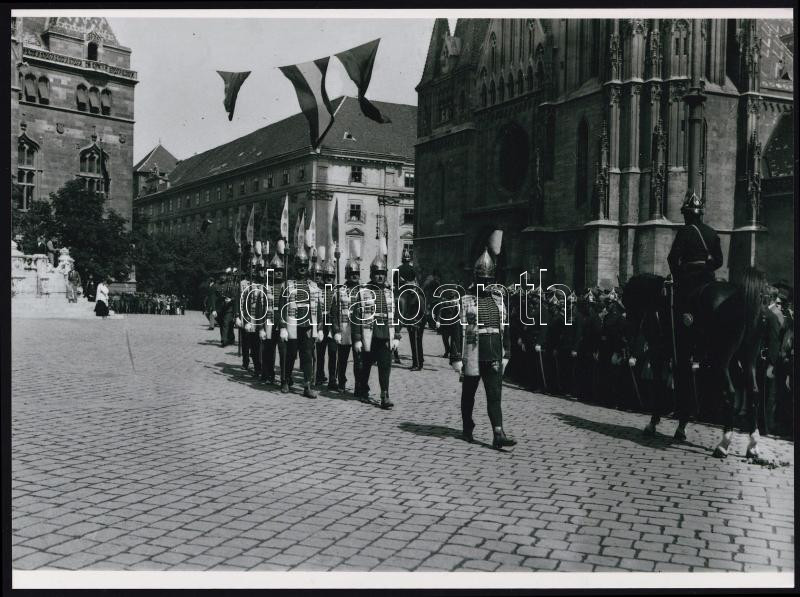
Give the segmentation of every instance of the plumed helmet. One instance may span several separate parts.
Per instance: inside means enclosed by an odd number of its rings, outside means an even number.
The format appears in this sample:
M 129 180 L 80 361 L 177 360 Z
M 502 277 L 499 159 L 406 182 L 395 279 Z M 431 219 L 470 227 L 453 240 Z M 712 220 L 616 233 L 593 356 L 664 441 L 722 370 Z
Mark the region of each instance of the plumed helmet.
M 313 264 L 311 269 L 314 274 L 320 274 L 320 276 L 323 272 L 323 268 L 322 264 L 319 260 L 315 260 Z
M 345 268 L 345 275 L 348 276 L 353 273 L 357 273 L 359 270 L 354 259 L 351 258 L 346 261 Z
M 386 262 L 383 256 L 379 253 L 375 257 L 370 265 L 370 274 L 378 272 L 387 272 L 387 267 Z
M 401 260 L 402 263 L 409 263 L 411 260 L 411 256 L 410 252 L 407 247 L 404 247 L 403 250 Z
M 300 246 L 297 251 L 295 258 L 295 265 L 303 265 L 308 266 L 309 260 L 308 254 L 303 246 Z
M 225 271 L 226 274 L 230 274 L 232 272 L 232 268 L 231 267 L 227 267 Z
M 282 270 L 284 267 L 284 263 L 281 257 L 276 253 L 273 257 L 269 263 L 270 268 L 277 270 Z
M 481 256 L 477 260 L 474 267 L 474 276 L 477 278 L 494 278 L 496 270 L 496 266 L 487 249 L 485 249 Z
M 335 266 L 333 260 L 328 260 L 325 264 L 323 268 L 323 273 L 324 275 L 328 275 L 335 276 L 336 274 Z
M 686 197 L 681 207 L 681 213 L 683 214 L 692 213 L 698 215 L 702 215 L 704 211 L 705 201 L 699 197 L 693 191 L 692 194 Z

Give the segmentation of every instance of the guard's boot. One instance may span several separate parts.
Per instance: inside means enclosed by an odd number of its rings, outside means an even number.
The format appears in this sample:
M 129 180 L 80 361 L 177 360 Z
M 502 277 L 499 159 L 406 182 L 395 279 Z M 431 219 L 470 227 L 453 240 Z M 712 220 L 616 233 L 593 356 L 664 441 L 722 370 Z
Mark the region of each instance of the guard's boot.
M 336 392 L 338 390 L 338 386 L 336 383 L 334 378 L 332 377 L 327 386 L 328 391 Z
M 508 447 L 516 445 L 517 441 L 512 438 L 507 436 L 506 435 L 501 427 L 495 427 L 493 431 L 494 431 L 493 443 L 493 448 L 500 449 L 504 447 Z
M 394 408 L 394 404 L 390 401 L 388 391 L 385 390 L 381 392 L 381 399 L 380 408 L 387 410 Z
M 282 380 L 281 388 L 281 392 L 284 393 L 288 393 L 289 391 L 289 386 L 288 382 L 285 378 L 284 380 Z
M 303 396 L 309 398 L 314 399 L 318 397 L 317 391 L 315 391 L 310 383 L 305 383 L 304 386 Z
M 401 364 L 401 361 L 398 350 L 394 348 L 393 353 L 394 363 L 397 364 Z
M 725 431 L 720 442 L 716 447 L 713 452 L 713 456 L 717 458 L 727 458 L 729 449 L 733 436 L 733 431 Z
M 756 459 L 760 457 L 758 446 L 758 442 L 761 437 L 757 428 L 753 433 L 750 434 L 746 454 L 746 458 Z
M 685 441 L 687 437 L 685 431 L 685 429 L 687 422 L 683 421 L 685 422 L 680 422 L 673 436 L 675 440 L 680 441 Z
M 656 431 L 656 427 L 659 421 L 657 417 L 653 416 L 649 422 L 643 430 L 643 434 L 646 436 L 651 436 L 655 435 Z
M 468 424 L 464 424 L 462 430 L 462 438 L 466 441 L 470 443 L 474 442 L 473 436 L 473 432 L 475 425 L 473 421 L 472 423 Z

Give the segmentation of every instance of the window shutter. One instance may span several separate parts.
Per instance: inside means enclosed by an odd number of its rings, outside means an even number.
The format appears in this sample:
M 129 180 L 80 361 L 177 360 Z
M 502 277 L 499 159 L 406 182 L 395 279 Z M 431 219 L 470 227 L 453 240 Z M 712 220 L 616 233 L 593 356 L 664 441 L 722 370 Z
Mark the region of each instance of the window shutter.
M 111 93 L 105 90 L 101 95 L 101 106 L 105 114 L 110 111 L 111 103 Z
M 27 101 L 35 101 L 37 96 L 36 85 L 36 79 L 32 76 L 26 77 L 24 82 L 25 86 L 25 93 Z
M 100 104 L 98 94 L 98 90 L 95 88 L 91 88 L 89 91 L 89 104 L 90 110 L 94 112 L 98 111 Z
M 77 87 L 77 101 L 79 109 L 85 109 L 88 102 L 87 89 L 82 86 Z
M 49 83 L 47 78 L 41 77 L 39 80 L 38 84 L 39 98 L 41 102 L 45 103 L 49 102 Z

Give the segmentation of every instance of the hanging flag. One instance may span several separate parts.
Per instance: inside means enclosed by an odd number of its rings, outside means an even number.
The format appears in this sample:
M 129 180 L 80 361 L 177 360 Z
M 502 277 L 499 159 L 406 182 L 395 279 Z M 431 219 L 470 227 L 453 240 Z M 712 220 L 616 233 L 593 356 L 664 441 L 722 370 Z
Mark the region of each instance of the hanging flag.
M 250 73 L 250 71 L 240 72 L 235 72 L 217 71 L 224 81 L 224 107 L 228 114 L 229 122 L 233 117 L 236 100 L 240 89 L 243 83 Z
M 334 205 L 333 215 L 330 226 L 329 233 L 329 243 L 331 243 L 331 247 L 330 251 L 332 256 L 334 255 L 335 251 L 339 246 L 339 236 L 338 213 L 338 198 L 336 198 Z
M 248 243 L 252 246 L 254 237 L 255 209 L 255 204 L 253 204 L 251 208 L 251 212 L 248 221 L 246 231 L 246 239 Z
M 344 66 L 349 76 L 358 89 L 358 100 L 363 114 L 369 118 L 379 123 L 391 123 L 390 119 L 382 114 L 365 96 L 371 79 L 373 67 L 380 39 L 377 39 L 362 45 L 337 54 L 336 55 Z
M 238 246 L 241 244 L 241 239 L 242 217 L 242 211 L 240 206 L 238 213 L 236 222 L 234 230 L 234 239 Z
M 289 241 L 289 214 L 288 207 L 289 197 L 287 192 L 281 217 L 280 230 L 280 235 L 285 241 Z
M 316 246 L 316 230 L 315 207 L 315 202 L 312 198 L 311 203 L 311 214 L 309 222 L 309 227 L 307 233 L 308 245 L 313 247 Z
M 290 66 L 279 67 L 281 71 L 293 84 L 301 110 L 307 119 L 309 124 L 311 143 L 315 150 L 334 121 L 332 108 L 325 89 L 325 80 L 329 57 L 325 57 L 317 60 Z
M 298 251 L 304 246 L 305 238 L 305 214 L 303 209 L 297 219 L 294 238 L 295 238 L 295 250 Z

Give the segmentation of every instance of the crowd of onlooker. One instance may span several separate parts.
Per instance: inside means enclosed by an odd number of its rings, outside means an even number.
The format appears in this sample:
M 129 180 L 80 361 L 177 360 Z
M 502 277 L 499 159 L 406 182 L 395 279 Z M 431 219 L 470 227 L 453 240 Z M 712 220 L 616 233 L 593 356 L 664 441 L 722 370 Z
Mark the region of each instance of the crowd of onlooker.
M 134 293 L 111 293 L 109 298 L 110 302 L 110 307 L 115 313 L 136 314 L 179 315 L 184 315 L 187 307 L 187 297 L 170 294 L 136 292 Z

